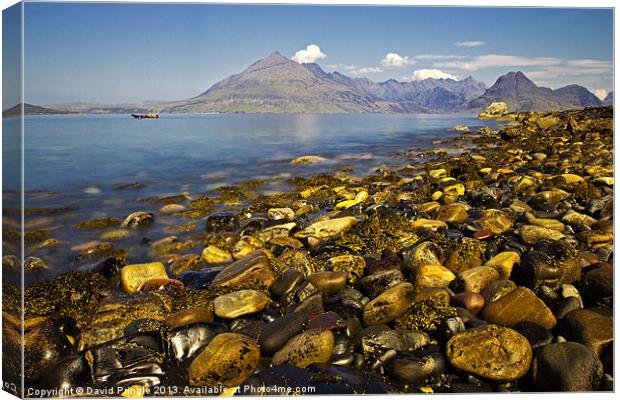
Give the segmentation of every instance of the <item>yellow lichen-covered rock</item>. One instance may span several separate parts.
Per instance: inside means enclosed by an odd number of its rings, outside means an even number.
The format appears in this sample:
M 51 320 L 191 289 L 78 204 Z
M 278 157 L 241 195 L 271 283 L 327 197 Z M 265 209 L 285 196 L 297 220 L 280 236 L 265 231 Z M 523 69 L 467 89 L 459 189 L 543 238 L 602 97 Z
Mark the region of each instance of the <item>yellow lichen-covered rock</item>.
M 426 213 L 430 215 L 432 215 L 438 211 L 440 209 L 441 205 L 439 202 L 435 201 L 430 201 L 432 202 L 428 202 L 418 205 L 416 209 L 420 212 Z
M 124 239 L 128 237 L 130 232 L 128 230 L 124 229 L 117 229 L 109 231 L 108 231 L 101 234 L 100 239 L 104 241 L 109 241 L 120 240 Z
M 166 205 L 165 205 L 160 208 L 160 212 L 166 214 L 172 214 L 185 209 L 185 206 L 178 204 L 168 204 Z
M 530 245 L 534 244 L 543 239 L 558 240 L 562 239 L 566 236 L 564 234 L 555 230 L 533 225 L 523 225 L 520 229 L 520 237 L 523 242 Z
M 284 208 L 272 208 L 267 211 L 268 218 L 272 220 L 292 220 L 295 216 L 295 212 L 290 208 L 286 207 Z
M 326 265 L 326 269 L 333 271 L 343 271 L 347 273 L 349 282 L 354 283 L 359 278 L 363 276 L 366 265 L 364 258 L 356 255 L 345 254 L 343 255 L 333 257 L 327 260 Z
M 234 261 L 231 255 L 228 251 L 220 249 L 218 246 L 210 245 L 203 249 L 201 256 L 204 261 L 210 264 L 225 263 Z
M 447 343 L 447 357 L 450 363 L 456 368 L 495 381 L 514 381 L 524 376 L 529 369 L 533 356 L 531 346 L 526 338 L 512 329 L 490 324 L 455 334 Z
M 415 247 L 408 251 L 404 252 L 403 256 L 404 260 L 403 264 L 406 269 L 414 270 L 426 264 L 442 264 L 441 247 L 434 243 L 429 241 L 425 241 L 416 245 Z
M 163 264 L 159 262 L 154 262 L 152 263 L 127 265 L 120 270 L 120 279 L 122 287 L 125 292 L 139 292 L 145 282 L 151 279 L 169 279 Z
M 261 240 L 252 236 L 243 236 L 234 245 L 231 250 L 232 255 L 234 259 L 238 260 L 248 256 L 258 249 L 263 248 L 264 244 Z
M 424 219 L 419 219 L 412 222 L 412 227 L 417 230 L 421 230 L 436 231 L 441 228 L 448 229 L 446 222 L 438 220 Z
M 411 305 L 414 294 L 414 288 L 412 284 L 407 282 L 402 282 L 390 288 L 383 293 L 372 300 L 364 306 L 363 318 L 366 325 L 375 325 L 387 323 L 391 321 L 405 313 Z
M 297 224 L 293 222 L 277 225 L 266 228 L 257 233 L 256 232 L 256 237 L 261 241 L 265 243 L 270 242 L 276 239 L 288 237 L 290 232 Z
M 447 175 L 447 170 L 442 168 L 441 169 L 437 169 L 428 171 L 429 176 L 435 179 L 437 179 L 448 176 Z
M 357 223 L 357 219 L 354 217 L 343 217 L 339 218 L 329 219 L 316 222 L 312 224 L 302 231 L 295 233 L 294 237 L 301 238 L 315 237 L 324 240 L 328 240 L 335 237 L 344 232 Z
M 327 161 L 328 160 L 324 157 L 316 155 L 304 155 L 306 156 L 301 156 L 291 161 L 290 163 L 296 165 L 310 165 L 320 163 Z
M 502 117 L 508 113 L 508 105 L 504 102 L 493 102 L 482 112 L 478 115 L 480 119 L 497 119 Z
M 501 234 L 507 231 L 511 228 L 513 224 L 513 220 L 505 212 L 495 209 L 487 209 L 482 212 L 482 214 L 475 222 L 481 229 L 490 231 L 495 234 Z
M 485 265 L 469 269 L 458 274 L 456 280 L 460 291 L 480 293 L 491 283 L 499 279 L 499 271 L 493 267 Z
M 364 189 L 356 194 L 354 199 L 342 201 L 336 204 L 336 208 L 339 209 L 347 209 L 361 203 L 367 199 L 369 195 L 368 194 Z
M 216 275 L 211 286 L 218 287 L 237 287 L 242 284 L 258 282 L 268 287 L 273 283 L 275 279 L 273 271 L 265 250 L 259 250 L 254 253 L 229 265 Z
M 241 290 L 218 296 L 214 300 L 214 307 L 215 315 L 221 318 L 235 318 L 239 316 L 258 312 L 264 309 L 270 302 L 270 298 L 262 292 L 254 290 Z
M 555 230 L 559 232 L 563 232 L 565 228 L 564 224 L 557 220 L 549 218 L 539 218 L 535 217 L 532 213 L 526 211 L 525 216 L 528 223 L 532 225 L 538 226 L 549 229 Z
M 530 177 L 526 176 L 523 176 L 518 182 L 515 187 L 514 192 L 520 194 L 530 194 L 534 192 L 538 186 L 536 182 Z
M 485 263 L 484 265 L 494 267 L 498 271 L 500 275 L 500 279 L 509 279 L 512 272 L 513 267 L 521 261 L 518 253 L 513 251 L 505 251 L 498 254 Z
M 461 183 L 454 183 L 456 184 L 451 184 L 444 187 L 443 190 L 444 193 L 449 193 L 453 192 L 461 196 L 465 194 L 465 186 Z
M 536 323 L 550 330 L 556 325 L 557 321 L 553 313 L 541 299 L 535 295 L 533 291 L 525 287 L 518 287 L 496 300 L 486 305 L 482 312 L 482 316 L 486 321 L 497 324 L 510 327 L 514 326 L 520 322 L 526 321 Z
M 329 361 L 333 352 L 335 339 L 333 334 L 329 329 L 310 329 L 290 339 L 284 346 L 284 347 L 275 353 L 272 359 L 273 366 L 287 363 L 300 368 L 304 368 L 313 363 L 324 363 Z
M 449 269 L 439 264 L 425 264 L 418 268 L 415 278 L 415 286 L 418 291 L 425 288 L 446 288 L 456 277 Z
M 188 370 L 189 383 L 196 386 L 200 385 L 234 387 L 245 381 L 257 368 L 260 358 L 260 350 L 255 341 L 241 334 L 226 332 L 215 336 L 198 356 L 191 363 Z
M 448 205 L 440 206 L 442 207 L 438 210 L 436 218 L 441 221 L 450 222 L 462 223 L 466 221 L 468 217 L 468 213 L 471 207 L 464 203 L 457 202 Z
M 581 228 L 586 227 L 590 227 L 598 222 L 596 219 L 588 215 L 579 213 L 573 210 L 569 210 L 563 217 L 562 220 L 568 224 L 574 227 Z

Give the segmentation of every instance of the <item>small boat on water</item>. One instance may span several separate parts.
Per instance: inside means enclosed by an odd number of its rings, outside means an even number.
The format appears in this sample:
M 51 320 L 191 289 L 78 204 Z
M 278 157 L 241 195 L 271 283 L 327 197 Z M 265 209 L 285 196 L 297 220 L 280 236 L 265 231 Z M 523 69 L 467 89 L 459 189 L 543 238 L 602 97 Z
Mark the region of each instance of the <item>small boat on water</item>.
M 152 113 L 141 114 L 133 113 L 131 114 L 133 118 L 138 119 L 158 119 L 159 117 L 159 113 L 155 113 L 151 112 Z

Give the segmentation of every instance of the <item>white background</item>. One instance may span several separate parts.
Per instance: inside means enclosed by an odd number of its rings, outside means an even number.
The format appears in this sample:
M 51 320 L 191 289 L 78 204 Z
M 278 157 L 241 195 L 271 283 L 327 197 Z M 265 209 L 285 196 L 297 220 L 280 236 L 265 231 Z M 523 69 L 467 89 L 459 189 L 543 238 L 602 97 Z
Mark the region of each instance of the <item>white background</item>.
M 235 1 L 226 0 L 214 1 L 178 1 L 172 0 L 164 1 L 152 0 L 148 1 L 140 0 L 135 0 L 131 2 L 158 3 L 233 3 L 258 4 L 262 3 L 273 4 L 345 4 L 349 5 L 362 4 L 389 5 L 424 5 L 447 6 L 474 6 L 481 7 L 485 6 L 550 7 L 615 7 L 615 2 L 611 0 L 591 0 L 587 1 L 571 0 L 523 0 L 519 1 L 509 0 L 497 0 L 493 1 L 483 0 L 457 1 L 439 1 L 427 0 L 423 1 L 401 0 L 380 1 L 364 0 L 347 0 L 333 1 L 325 0 L 303 1 L 296 0 L 282 1 L 259 1 L 255 0 Z M 556 394 L 544 394 L 545 398 L 566 400 L 590 398 L 611 398 L 612 394 L 596 393 L 581 394 L 577 393 L 560 393 Z M 515 396 L 525 396 L 531 399 L 542 394 L 492 394 L 492 398 L 515 398 Z M 442 397 L 470 399 L 474 396 L 479 396 L 479 394 L 463 395 L 436 395 L 432 397 Z M 0 0 L 3 9 L 18 2 L 14 0 Z M 3 391 L 0 391 L 0 400 L 16 398 Z M 618 33 L 614 28 L 614 55 L 618 45 Z M 618 155 L 617 152 L 614 156 L 614 165 L 618 167 Z M 417 395 L 401 395 L 397 398 L 412 398 Z M 322 398 L 339 398 L 336 396 L 322 396 Z M 2 167 L 0 163 L 0 184 L 2 178 L 1 169 Z M 618 89 L 614 79 L 614 92 Z M 97 2 L 85 0 L 75 2 Z M 3 109 L 13 105 L 2 105 Z M 617 211 L 617 201 L 613 212 Z M 0 52 L 0 69 L 2 64 Z M 616 67 L 614 63 L 614 77 L 615 75 Z M 511 43 L 506 43 L 508 49 Z M 0 143 L 0 155 L 1 153 L 1 141 Z M 617 296 L 615 300 L 617 306 Z M 63 0 L 67 2 L 72 0 Z

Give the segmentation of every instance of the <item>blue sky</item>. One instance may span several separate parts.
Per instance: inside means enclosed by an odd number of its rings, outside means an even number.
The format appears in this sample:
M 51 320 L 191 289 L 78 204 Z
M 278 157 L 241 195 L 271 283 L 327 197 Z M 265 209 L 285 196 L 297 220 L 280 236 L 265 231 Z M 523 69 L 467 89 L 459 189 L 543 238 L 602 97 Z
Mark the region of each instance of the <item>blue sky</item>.
M 37 104 L 79 101 L 110 103 L 181 99 L 197 95 L 219 80 L 239 71 L 275 50 L 291 58 L 311 44 L 318 46 L 298 54 L 296 59 L 306 61 L 315 60 L 328 71 L 337 70 L 350 76 L 363 76 L 378 81 L 394 78 L 400 80 L 422 79 L 431 76 L 450 76 L 460 79 L 470 75 L 490 85 L 500 75 L 512 70 L 522 70 L 538 84 L 555 88 L 572 83 L 582 84 L 592 90 L 611 90 L 613 73 L 613 13 L 608 9 L 442 8 L 397 7 L 275 6 L 173 4 L 89 4 L 27 3 L 25 7 L 25 75 L 26 101 Z

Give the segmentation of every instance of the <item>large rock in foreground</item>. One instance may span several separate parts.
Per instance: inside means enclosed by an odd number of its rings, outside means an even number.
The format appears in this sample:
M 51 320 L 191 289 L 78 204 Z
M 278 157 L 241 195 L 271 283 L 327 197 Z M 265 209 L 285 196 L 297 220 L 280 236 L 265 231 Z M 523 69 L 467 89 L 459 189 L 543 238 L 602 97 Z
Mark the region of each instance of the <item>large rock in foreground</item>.
M 220 385 L 226 387 L 235 387 L 247 379 L 254 371 L 258 365 L 260 357 L 260 351 L 257 344 L 249 338 L 243 335 L 228 332 L 217 335 L 192 362 L 188 372 L 190 385 Z
M 532 382 L 536 391 L 592 391 L 597 389 L 603 372 L 603 365 L 594 352 L 584 345 L 574 342 L 565 342 L 547 345 L 537 352 L 531 368 Z
M 449 361 L 454 367 L 477 375 L 484 378 L 496 381 L 511 381 L 519 379 L 527 373 L 532 360 L 532 351 L 528 340 L 516 331 L 495 325 L 486 325 L 465 331 L 454 335 L 447 343 L 447 356 Z

